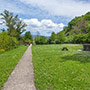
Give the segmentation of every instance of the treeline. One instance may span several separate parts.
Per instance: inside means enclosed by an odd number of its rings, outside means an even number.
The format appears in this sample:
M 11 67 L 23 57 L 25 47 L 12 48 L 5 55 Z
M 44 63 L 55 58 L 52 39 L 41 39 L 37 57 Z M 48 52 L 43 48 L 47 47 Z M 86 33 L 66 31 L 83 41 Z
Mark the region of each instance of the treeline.
M 63 31 L 61 32 L 57 34 L 56 35 L 53 31 L 52 34 L 49 38 L 42 36 L 37 36 L 35 39 L 35 43 L 38 44 L 60 44 L 64 43 L 65 39 L 65 35 Z
M 90 43 L 90 12 L 86 13 L 86 14 L 79 17 L 76 17 L 68 23 L 68 26 L 64 27 L 63 31 L 62 31 L 57 34 L 56 34 L 53 32 L 51 36 L 49 38 L 41 37 L 37 37 L 35 40 L 37 45 L 38 44 L 43 44 L 41 43 L 46 44 L 58 44 L 67 43 L 82 44 Z
M 2 18 L 1 19 L 3 20 L 2 24 L 3 24 L 8 28 L 6 29 L 2 29 L 0 33 L 0 50 L 4 49 L 2 50 L 8 50 L 14 48 L 16 48 L 20 43 L 21 42 L 32 42 L 32 37 L 30 32 L 27 32 L 26 31 L 25 27 L 27 26 L 23 21 L 18 18 L 18 15 L 13 16 L 15 15 L 14 14 L 6 10 L 2 13 L 1 14 Z M 23 32 L 26 32 L 25 34 L 26 35 L 22 35 Z
M 18 18 L 18 15 L 14 15 L 14 14 L 9 12 L 9 11 L 6 10 L 2 13 L 1 14 L 2 18 L 1 19 L 3 20 L 3 24 L 8 28 L 6 29 L 2 29 L 1 33 L 0 34 L 0 49 L 3 49 L 8 50 L 14 48 L 18 47 L 16 46 L 23 43 L 28 42 L 36 44 L 56 44 L 71 43 L 79 44 L 90 43 L 90 12 L 86 13 L 88 14 L 83 15 L 80 17 L 76 17 L 68 23 L 68 26 L 64 27 L 63 31 L 60 32 L 56 34 L 53 31 L 50 37 L 49 38 L 42 36 L 37 36 L 34 41 L 33 43 L 33 39 L 32 36 L 30 32 L 26 32 L 26 31 L 25 27 L 27 26 L 22 20 Z M 22 33 L 25 33 L 23 36 Z

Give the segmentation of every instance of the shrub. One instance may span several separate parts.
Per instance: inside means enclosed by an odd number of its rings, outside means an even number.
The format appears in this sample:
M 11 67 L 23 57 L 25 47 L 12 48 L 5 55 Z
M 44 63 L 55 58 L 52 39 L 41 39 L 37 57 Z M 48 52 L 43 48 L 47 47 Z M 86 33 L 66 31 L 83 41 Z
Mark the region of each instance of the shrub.
M 27 42 L 32 43 L 33 41 L 33 39 L 30 31 L 28 31 L 28 33 L 27 31 L 23 37 L 22 36 L 23 42 Z
M 88 43 L 88 38 L 87 34 L 78 34 L 80 35 L 76 35 L 73 39 L 72 42 L 77 44 L 81 44 Z
M 8 50 L 16 47 L 18 43 L 17 39 L 13 37 L 10 37 L 6 32 L 2 32 L 1 34 L 0 32 L 0 49 L 3 49 Z
M 43 36 L 39 36 L 41 37 L 36 37 L 35 39 L 35 43 L 38 44 L 46 44 L 47 42 L 47 38 Z

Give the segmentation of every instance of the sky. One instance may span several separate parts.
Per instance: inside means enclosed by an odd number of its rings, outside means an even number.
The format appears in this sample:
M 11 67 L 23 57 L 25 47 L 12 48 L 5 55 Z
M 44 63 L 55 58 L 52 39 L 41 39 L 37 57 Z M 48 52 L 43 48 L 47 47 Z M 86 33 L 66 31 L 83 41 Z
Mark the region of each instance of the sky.
M 26 30 L 31 32 L 34 35 L 38 34 L 36 33 L 38 32 L 41 34 L 39 35 L 50 36 L 52 32 L 58 33 L 59 32 L 63 30 L 64 26 L 67 26 L 70 21 L 74 18 L 78 16 L 82 15 L 90 11 L 90 0 L 0 0 L 0 13 L 2 13 L 5 9 L 10 11 L 11 13 L 12 11 L 15 15 L 18 14 L 20 19 L 22 19 L 27 25 Z M 0 29 L 4 27 L 5 26 L 0 25 Z M 2 22 L 1 18 L 0 21 L 1 22 Z

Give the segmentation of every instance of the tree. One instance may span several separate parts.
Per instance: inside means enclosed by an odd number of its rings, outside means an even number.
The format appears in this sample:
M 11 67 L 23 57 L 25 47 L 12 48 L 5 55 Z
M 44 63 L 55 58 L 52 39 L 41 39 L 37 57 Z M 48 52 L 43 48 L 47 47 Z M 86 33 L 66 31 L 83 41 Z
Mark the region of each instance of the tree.
M 57 34 L 56 40 L 56 44 L 60 44 L 64 43 L 65 39 L 65 35 L 64 31 L 61 31 L 61 32 Z
M 25 42 L 32 42 L 33 40 L 32 36 L 29 30 L 28 32 L 26 32 L 23 38 Z
M 55 32 L 52 32 L 52 33 L 48 41 L 49 44 L 55 44 L 56 35 Z
M 83 44 L 88 43 L 88 35 L 86 34 L 81 34 L 74 36 L 74 37 L 72 41 L 73 43 L 78 44 Z
M 12 36 L 10 37 L 16 37 L 19 41 L 20 39 L 20 35 L 26 30 L 24 29 L 26 25 L 23 21 L 18 18 L 18 15 L 14 16 L 13 13 L 8 12 L 10 11 L 5 10 L 2 14 L 1 12 L 2 18 L 4 21 L 3 22 L 7 27 L 8 35 Z
M 35 39 L 35 43 L 38 44 L 46 44 L 47 42 L 47 38 L 43 36 L 39 36 L 41 37 L 36 37 Z

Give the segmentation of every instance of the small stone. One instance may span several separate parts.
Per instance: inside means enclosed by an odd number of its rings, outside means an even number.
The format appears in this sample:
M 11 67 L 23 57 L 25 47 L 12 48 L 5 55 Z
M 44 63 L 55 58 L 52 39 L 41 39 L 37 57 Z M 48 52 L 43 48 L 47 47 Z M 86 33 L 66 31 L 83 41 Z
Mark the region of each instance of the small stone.
M 83 50 L 78 50 L 79 52 Z

